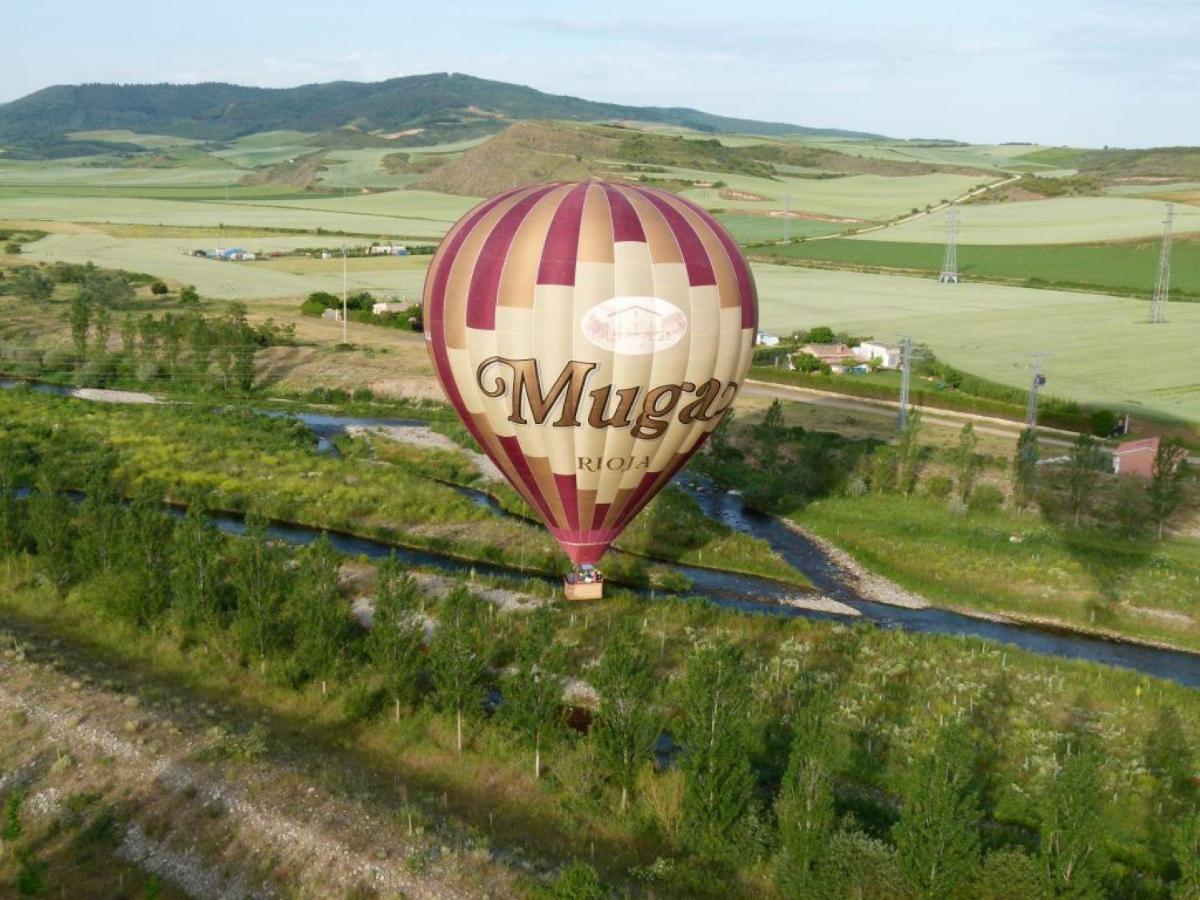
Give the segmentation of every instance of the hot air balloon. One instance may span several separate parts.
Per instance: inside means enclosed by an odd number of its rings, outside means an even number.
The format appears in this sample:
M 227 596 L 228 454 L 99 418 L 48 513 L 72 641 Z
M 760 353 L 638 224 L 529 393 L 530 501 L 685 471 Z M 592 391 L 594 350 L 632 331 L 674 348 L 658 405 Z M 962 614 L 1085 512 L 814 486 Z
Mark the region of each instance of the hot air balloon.
M 593 180 L 526 186 L 505 192 L 476 206 L 451 228 L 429 265 L 422 298 L 425 339 L 439 379 L 450 402 L 481 447 L 541 518 L 579 571 L 586 574 L 631 520 L 698 450 L 729 409 L 751 362 L 757 326 L 757 291 L 748 265 L 732 237 L 711 215 L 682 197 L 647 186 Z

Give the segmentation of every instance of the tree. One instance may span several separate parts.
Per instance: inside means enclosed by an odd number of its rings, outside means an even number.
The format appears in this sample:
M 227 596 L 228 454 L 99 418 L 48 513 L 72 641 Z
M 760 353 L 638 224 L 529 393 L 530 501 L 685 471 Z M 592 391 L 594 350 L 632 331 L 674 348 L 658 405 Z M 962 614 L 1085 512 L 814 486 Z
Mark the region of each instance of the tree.
M 52 298 L 54 291 L 54 282 L 48 276 L 34 268 L 25 268 L 19 270 L 17 275 L 13 282 L 13 293 L 21 299 L 31 302 L 44 303 Z
M 121 536 L 125 521 L 125 515 L 120 496 L 112 482 L 108 465 L 102 462 L 95 465 L 85 481 L 85 497 L 78 510 L 78 537 L 75 545 L 76 559 L 80 572 L 86 577 L 110 571 L 120 562 Z
M 185 633 L 214 626 L 218 621 L 225 566 L 223 550 L 225 541 L 210 520 L 201 504 L 194 501 L 189 505 L 186 516 L 176 529 L 171 554 L 171 583 L 174 613 Z
M 61 596 L 65 594 L 73 576 L 73 547 L 75 539 L 73 508 L 56 474 L 44 466 L 39 476 L 37 486 L 28 503 L 28 529 L 37 551 L 37 564 L 42 573 Z
M 1176 709 L 1168 704 L 1159 707 L 1155 723 L 1146 737 L 1143 755 L 1143 766 L 1153 779 L 1153 786 L 1148 797 L 1147 822 L 1151 846 L 1162 860 L 1170 860 L 1172 851 L 1172 826 L 1200 803 L 1200 791 L 1192 780 L 1196 755 Z
M 762 420 L 755 428 L 755 434 L 760 444 L 761 450 L 759 462 L 764 471 L 769 471 L 774 469 L 778 461 L 778 450 L 785 436 L 785 424 L 782 404 L 777 399 L 772 401 Z
M 515 672 L 505 685 L 502 713 L 513 726 L 534 745 L 534 779 L 540 778 L 542 742 L 557 724 L 562 699 L 564 658 L 561 645 L 556 642 L 553 614 L 548 607 L 542 607 L 528 617 L 526 629 L 517 645 L 515 653 Z
M 194 285 L 186 285 L 180 288 L 178 296 L 180 302 L 186 304 L 194 304 L 198 303 L 200 298 L 197 290 Z
M 321 679 L 322 695 L 327 694 L 327 680 L 336 675 L 350 641 L 349 620 L 341 598 L 339 581 L 340 561 L 326 534 L 319 538 L 302 551 L 296 587 L 296 631 L 295 656 L 302 667 L 310 676 Z
M 148 312 L 138 322 L 138 334 L 140 342 L 142 361 L 147 362 L 153 362 L 157 360 L 159 333 L 159 324 Z
M 987 853 L 975 889 L 972 893 L 974 900 L 1035 900 L 1045 896 L 1045 886 L 1036 861 L 1020 848 L 1004 848 Z
M 592 682 L 600 697 L 592 732 L 600 761 L 610 779 L 618 785 L 621 793 L 620 808 L 622 812 L 626 810 L 638 769 L 645 759 L 649 759 L 661 731 L 660 722 L 650 706 L 655 684 L 655 678 L 637 633 L 631 625 L 625 624 L 617 627 L 608 642 Z
M 169 293 L 169 288 L 163 281 L 154 281 L 151 286 L 151 293 L 156 296 L 162 296 Z
M 787 770 L 784 775 L 776 808 L 780 839 L 774 878 L 788 897 L 813 896 L 814 871 L 824 855 L 833 832 L 835 817 L 833 783 L 830 769 L 831 741 L 824 703 L 798 717 Z
M 752 698 L 746 664 L 741 652 L 731 645 L 722 644 L 697 650 L 690 659 L 682 687 L 679 705 L 682 718 L 681 737 L 684 751 L 680 763 L 685 778 L 683 828 L 685 845 L 700 855 L 715 860 L 725 859 L 745 846 L 746 826 L 754 814 L 755 779 L 749 764 L 750 732 L 748 714 Z
M 920 409 L 909 409 L 904 428 L 901 432 L 897 448 L 899 463 L 899 488 L 906 498 L 916 488 L 923 452 L 919 439 L 922 423 Z
M 16 496 L 19 480 L 19 466 L 15 445 L 7 439 L 0 439 L 0 557 L 15 554 L 24 547 L 25 530 L 23 523 L 26 513 L 22 503 Z
M 1090 747 L 1068 751 L 1057 774 L 1042 794 L 1040 806 L 1041 822 L 1040 861 L 1047 889 L 1055 897 L 1092 897 L 1101 895 L 1101 884 L 1106 865 L 1103 842 L 1102 797 L 1098 756 Z
M 135 352 L 138 333 L 137 323 L 132 313 L 127 312 L 122 316 L 119 328 L 123 354 L 132 359 Z
M 1032 501 L 1037 484 L 1038 443 L 1035 429 L 1027 428 L 1022 431 L 1018 440 L 1012 468 L 1012 477 L 1014 501 L 1018 509 L 1024 508 Z
M 23 829 L 20 817 L 20 812 L 24 797 L 23 791 L 19 788 L 14 788 L 9 794 L 4 803 L 3 820 L 0 826 L 0 840 L 10 843 L 17 841 L 23 833 Z
M 1072 445 L 1065 477 L 1068 505 L 1072 513 L 1074 524 L 1079 525 L 1081 515 L 1097 487 L 1099 471 L 1102 465 L 1102 455 L 1096 441 L 1091 435 L 1081 433 Z
M 173 376 L 177 373 L 178 363 L 184 335 L 183 324 L 178 316 L 168 313 L 162 317 L 159 323 L 159 331 L 162 343 L 164 365 L 168 375 Z
M 107 354 L 111 330 L 111 314 L 107 308 L 101 307 L 95 317 L 94 328 L 93 345 L 97 357 L 102 359 Z
M 976 451 L 978 440 L 971 422 L 967 422 L 963 427 L 960 433 L 958 442 L 953 454 L 955 468 L 957 476 L 959 497 L 964 504 L 969 500 L 981 466 L 981 461 Z
M 174 537 L 174 522 L 170 514 L 162 507 L 162 492 L 148 484 L 140 490 L 126 513 L 123 534 L 125 567 L 136 580 L 137 588 L 129 593 L 126 611 L 132 620 L 142 626 L 153 625 L 169 605 L 171 598 L 170 563 Z
M 1172 897 L 1176 900 L 1200 900 L 1200 809 L 1196 809 L 1190 814 L 1181 819 L 1176 828 L 1174 838 L 1175 861 L 1179 868 L 1180 876 L 1173 886 Z
M 400 719 L 401 704 L 415 704 L 423 657 L 422 650 L 424 630 L 417 613 L 418 590 L 415 582 L 403 572 L 395 557 L 391 556 L 380 565 L 377 576 L 372 624 L 366 643 L 367 652 L 376 669 L 381 673 L 385 689 L 394 703 L 396 722 Z
M 833 343 L 835 340 L 835 335 L 832 329 L 827 326 L 818 326 L 809 330 L 806 337 L 807 343 Z
M 455 714 L 457 751 L 461 754 L 463 747 L 463 713 L 476 710 L 482 699 L 481 681 L 486 669 L 486 660 L 483 650 L 483 601 L 471 593 L 462 585 L 457 585 L 440 604 L 438 626 L 431 644 L 429 661 L 438 700 L 442 708 Z
M 68 321 L 70 326 L 71 338 L 75 348 L 77 356 L 82 360 L 86 357 L 87 351 L 88 335 L 92 316 L 91 303 L 80 293 L 71 302 L 68 313 Z
M 892 829 L 903 879 L 916 896 L 930 898 L 951 898 L 965 896 L 980 865 L 979 827 L 981 816 L 972 780 L 972 749 L 968 730 L 962 722 L 953 722 L 941 731 L 932 750 L 913 765 L 906 787 L 900 818 Z
M 266 520 L 259 515 L 252 513 L 247 515 L 245 537 L 238 545 L 231 574 L 236 600 L 235 626 L 245 649 L 258 655 L 261 668 L 265 672 L 267 655 L 279 645 L 282 635 L 279 615 L 287 585 L 287 576 L 283 552 L 268 540 Z
M 194 379 L 194 385 L 197 389 L 205 387 L 214 344 L 216 337 L 213 329 L 202 315 L 194 312 L 188 314 L 185 329 L 191 359 L 190 363 Z
M 896 489 L 896 452 L 891 446 L 877 446 L 871 457 L 871 484 L 877 493 L 889 493 Z
M 1158 539 L 1162 539 L 1166 524 L 1174 514 L 1183 500 L 1183 483 L 1188 471 L 1188 452 L 1179 438 L 1168 438 L 1160 442 L 1156 452 L 1148 494 L 1152 519 L 1156 526 Z

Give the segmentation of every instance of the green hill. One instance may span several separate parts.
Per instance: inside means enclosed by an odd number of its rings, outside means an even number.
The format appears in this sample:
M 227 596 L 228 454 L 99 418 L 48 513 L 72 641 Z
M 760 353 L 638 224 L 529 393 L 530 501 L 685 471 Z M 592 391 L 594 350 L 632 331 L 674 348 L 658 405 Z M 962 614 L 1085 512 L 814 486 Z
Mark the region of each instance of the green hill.
M 427 144 L 494 133 L 519 120 L 625 121 L 681 127 L 704 132 L 739 132 L 778 136 L 793 135 L 868 138 L 876 135 L 718 116 L 687 108 L 635 107 L 544 93 L 531 88 L 459 74 L 431 73 L 372 83 L 336 82 L 281 89 L 256 88 L 223 83 L 138 85 L 94 84 L 53 86 L 0 106 L 0 143 L 27 156 L 75 155 L 79 149 L 63 142 L 70 132 L 122 129 L 140 133 L 163 134 L 209 141 L 223 141 L 262 131 L 328 132 L 347 127 L 394 136 L 395 143 Z

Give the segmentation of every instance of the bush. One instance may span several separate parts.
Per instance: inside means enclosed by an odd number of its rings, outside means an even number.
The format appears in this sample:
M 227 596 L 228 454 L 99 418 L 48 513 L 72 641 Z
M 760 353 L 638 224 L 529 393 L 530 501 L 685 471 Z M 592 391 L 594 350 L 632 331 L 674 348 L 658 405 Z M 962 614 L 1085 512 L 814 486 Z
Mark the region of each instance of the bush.
M 151 293 L 157 296 L 161 296 L 166 294 L 170 291 L 168 287 L 163 281 L 155 281 L 151 286 Z
M 20 243 L 13 241 L 15 242 L 8 242 L 5 247 L 6 253 L 13 255 L 19 255 L 22 251 L 22 247 Z
M 362 681 L 353 683 L 346 689 L 342 699 L 342 709 L 347 721 L 366 721 L 376 716 L 383 707 L 386 698 L 382 690 Z
M 945 500 L 950 494 L 953 489 L 953 482 L 949 477 L 942 475 L 934 475 L 925 480 L 924 485 L 924 492 L 930 497 L 937 500 Z
M 181 303 L 192 304 L 198 303 L 200 298 L 197 290 L 194 285 L 184 285 L 179 292 L 179 299 Z
M 1088 418 L 1089 425 L 1093 434 L 1098 437 L 1108 437 L 1116 430 L 1117 424 L 1117 415 L 1112 411 L 1105 409 L 1101 409 L 1091 413 Z
M 575 862 L 561 871 L 555 882 L 551 895 L 554 900 L 602 900 L 608 893 L 594 868 L 586 863 Z
M 992 512 L 1003 506 L 1004 498 L 1002 491 L 993 485 L 985 483 L 977 486 L 968 504 L 969 510 L 981 512 Z

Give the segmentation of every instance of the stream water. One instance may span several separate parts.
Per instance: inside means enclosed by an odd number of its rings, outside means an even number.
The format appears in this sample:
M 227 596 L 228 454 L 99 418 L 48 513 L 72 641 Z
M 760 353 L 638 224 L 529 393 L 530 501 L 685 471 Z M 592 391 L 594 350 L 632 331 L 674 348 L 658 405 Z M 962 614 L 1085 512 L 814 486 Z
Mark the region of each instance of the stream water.
M 971 636 L 997 641 L 1044 655 L 1086 660 L 1125 668 L 1200 688 L 1200 655 L 1073 633 L 1035 625 L 995 622 L 936 608 L 910 609 L 872 602 L 859 594 L 845 574 L 820 546 L 768 516 L 746 507 L 737 496 L 724 491 L 702 476 L 684 471 L 674 481 L 697 501 L 705 513 L 738 531 L 762 539 L 813 583 L 818 591 L 857 610 L 862 618 L 878 626 L 933 634 Z M 719 605 L 761 614 L 847 620 L 834 614 L 802 609 L 780 603 L 797 591 L 767 579 L 678 565 L 674 567 L 694 585 L 688 593 L 706 596 Z M 403 562 L 452 573 L 513 576 L 516 571 L 496 564 L 466 562 L 433 552 L 409 550 L 353 535 L 329 533 L 332 544 L 342 552 L 379 559 L 393 553 Z M 419 420 L 364 418 L 270 410 L 263 414 L 290 417 L 307 425 L 313 431 L 319 452 L 336 453 L 332 440 L 349 427 L 378 425 L 420 427 L 428 424 Z M 322 530 L 300 525 L 275 523 L 269 531 L 274 538 L 294 544 L 306 544 L 320 536 Z M 487 493 L 467 488 L 455 489 L 499 515 L 508 515 Z M 240 517 L 218 514 L 213 517 L 220 530 L 237 534 L 245 528 Z M 34 385 L 35 390 L 66 395 L 70 390 L 50 385 Z M 17 382 L 0 380 L 0 388 L 16 386 Z

